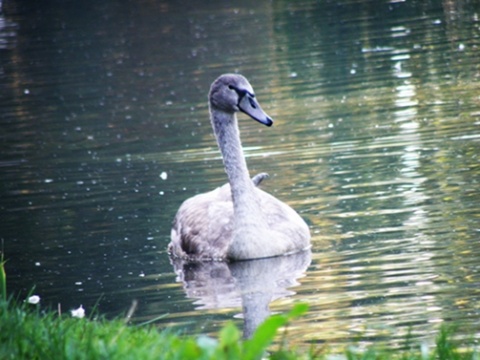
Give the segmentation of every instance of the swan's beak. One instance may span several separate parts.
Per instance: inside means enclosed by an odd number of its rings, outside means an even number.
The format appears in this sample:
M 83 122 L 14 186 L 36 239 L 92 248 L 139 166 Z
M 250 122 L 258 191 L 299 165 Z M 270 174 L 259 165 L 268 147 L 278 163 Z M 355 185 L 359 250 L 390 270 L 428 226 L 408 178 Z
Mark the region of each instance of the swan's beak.
M 266 114 L 260 106 L 255 97 L 248 93 L 246 93 L 240 100 L 238 104 L 239 109 L 243 112 L 251 117 L 255 120 L 267 126 L 271 126 L 273 124 L 273 120 Z

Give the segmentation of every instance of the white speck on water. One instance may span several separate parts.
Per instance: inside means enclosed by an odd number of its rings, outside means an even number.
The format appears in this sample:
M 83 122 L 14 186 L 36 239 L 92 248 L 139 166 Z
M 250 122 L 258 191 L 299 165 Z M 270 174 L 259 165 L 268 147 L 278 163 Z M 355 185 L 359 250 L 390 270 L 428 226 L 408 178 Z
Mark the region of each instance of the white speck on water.
M 160 177 L 162 180 L 166 180 L 168 176 L 167 172 L 163 171 L 160 175 Z

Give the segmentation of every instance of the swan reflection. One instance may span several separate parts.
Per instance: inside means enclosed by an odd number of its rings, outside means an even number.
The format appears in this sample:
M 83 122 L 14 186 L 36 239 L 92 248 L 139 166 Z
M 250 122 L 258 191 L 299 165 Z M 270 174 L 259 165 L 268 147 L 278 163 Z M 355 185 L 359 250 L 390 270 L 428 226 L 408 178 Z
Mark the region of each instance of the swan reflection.
M 194 303 L 197 310 L 242 307 L 242 312 L 240 316 L 244 318 L 244 337 L 248 338 L 262 321 L 270 314 L 269 305 L 272 301 L 296 294 L 290 288 L 299 284 L 297 280 L 303 276 L 311 261 L 311 251 L 307 250 L 299 253 L 283 256 L 234 262 L 190 262 L 177 258 L 171 258 L 171 262 L 177 275 L 177 281 L 181 282 L 188 298 L 195 299 Z

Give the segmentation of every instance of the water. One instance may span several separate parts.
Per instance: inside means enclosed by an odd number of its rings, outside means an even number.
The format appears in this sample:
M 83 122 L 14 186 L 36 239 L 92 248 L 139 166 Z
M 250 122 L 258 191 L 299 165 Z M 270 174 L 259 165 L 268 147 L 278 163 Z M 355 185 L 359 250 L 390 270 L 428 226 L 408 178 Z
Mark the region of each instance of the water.
M 25 298 L 34 285 L 43 305 L 68 311 L 82 304 L 89 315 L 96 303 L 99 312 L 110 317 L 125 315 L 135 299 L 139 304 L 132 320 L 138 323 L 155 319 L 159 327 L 174 327 L 213 334 L 226 320 L 234 318 L 241 326 L 241 306 L 256 310 L 249 327 L 265 315 L 268 302 L 272 312 L 286 312 L 295 302 L 308 302 L 311 311 L 288 330 L 294 343 L 348 344 L 361 337 L 364 342 L 402 346 L 409 330 L 415 341 L 431 341 L 442 323 L 459 324 L 459 336 L 478 339 L 480 335 L 480 251 L 477 245 L 480 231 L 479 151 L 480 131 L 480 26 L 478 1 L 436 2 L 282 2 L 266 3 L 247 1 L 236 7 L 222 1 L 205 2 L 200 9 L 194 2 L 110 2 L 83 4 L 52 2 L 40 5 L 3 2 L 0 14 L 1 193 L 1 239 L 7 260 L 8 290 Z M 260 278 L 262 261 L 245 269 L 235 265 L 205 270 L 220 276 L 204 280 L 202 269 L 173 267 L 166 252 L 172 218 L 183 199 L 223 184 L 226 179 L 208 120 L 206 96 L 211 81 L 221 73 L 238 71 L 249 78 L 264 109 L 277 121 L 271 129 L 241 116 L 242 137 L 251 174 L 267 171 L 270 175 L 263 188 L 293 206 L 310 224 L 313 246 L 311 256 L 294 262 L 288 278 L 278 270 L 291 265 L 269 262 L 275 274 Z M 256 282 L 268 285 L 268 296 L 255 296 Z

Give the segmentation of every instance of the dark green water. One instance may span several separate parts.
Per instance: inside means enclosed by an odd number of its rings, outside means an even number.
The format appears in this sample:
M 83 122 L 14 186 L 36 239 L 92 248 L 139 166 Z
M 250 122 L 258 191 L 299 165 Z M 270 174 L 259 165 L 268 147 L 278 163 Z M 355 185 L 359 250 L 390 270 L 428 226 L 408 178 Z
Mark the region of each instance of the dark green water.
M 157 322 L 159 327 L 174 326 L 212 333 L 239 312 L 242 292 L 232 291 L 232 277 L 186 281 L 192 268 L 176 274 L 165 250 L 169 239 L 171 222 L 182 200 L 225 183 L 226 179 L 209 123 L 206 97 L 211 82 L 223 72 L 240 72 L 249 78 L 264 109 L 277 121 L 271 129 L 241 117 L 242 137 L 250 171 L 271 173 L 263 188 L 294 207 L 308 221 L 313 236 L 311 262 L 299 260 L 291 279 L 275 278 L 262 268 L 248 282 L 273 283 L 269 299 L 253 299 L 277 312 L 289 310 L 293 302 L 309 302 L 311 312 L 288 331 L 298 343 L 346 344 L 355 340 L 401 346 L 409 330 L 416 341 L 430 341 L 442 323 L 459 325 L 460 336 L 480 338 L 480 30 L 480 3 L 476 1 L 436 1 L 242 2 L 236 7 L 225 1 L 189 2 L 132 1 L 78 2 L 47 1 L 43 3 L 2 1 L 0 11 L 0 150 L 0 235 L 5 256 L 9 291 L 24 298 L 34 285 L 44 307 L 60 305 L 65 312 L 82 304 L 89 314 L 98 302 L 98 311 L 111 317 L 125 314 L 134 299 L 139 301 L 133 320 L 140 323 L 168 313 Z M 237 275 L 244 270 L 216 268 L 215 273 Z M 276 270 L 290 265 L 268 264 Z

